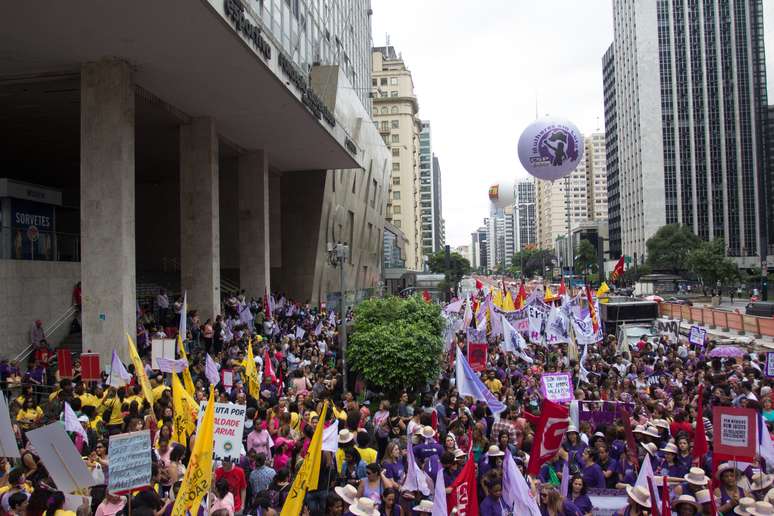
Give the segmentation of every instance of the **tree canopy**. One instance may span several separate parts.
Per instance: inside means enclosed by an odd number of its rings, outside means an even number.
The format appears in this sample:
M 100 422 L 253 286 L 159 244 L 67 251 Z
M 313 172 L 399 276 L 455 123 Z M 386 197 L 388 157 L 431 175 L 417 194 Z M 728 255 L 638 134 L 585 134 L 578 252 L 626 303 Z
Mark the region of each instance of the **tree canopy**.
M 598 270 L 597 261 L 597 253 L 593 244 L 588 239 L 581 239 L 575 251 L 574 264 L 575 272 L 578 274 L 582 273 L 587 269 L 592 272 Z
M 444 322 L 439 305 L 426 303 L 418 295 L 405 299 L 394 297 L 366 300 L 355 309 L 353 332 L 349 340 L 347 351 L 348 364 L 372 386 L 382 389 L 394 396 L 405 389 L 411 391 L 437 379 L 440 371 L 440 357 L 443 350 L 442 334 Z
M 678 273 L 689 269 L 687 258 L 690 251 L 698 248 L 701 244 L 702 240 L 692 232 L 688 226 L 676 224 L 662 226 L 646 243 L 647 251 L 647 263 L 653 271 L 668 271 L 674 273 Z
M 511 261 L 511 271 L 515 276 L 522 275 L 528 278 L 538 275 L 545 275 L 544 267 L 548 267 L 553 268 L 556 258 L 554 250 L 534 248 L 525 249 L 514 254 Z
M 434 273 L 443 273 L 446 277 L 446 284 L 452 288 L 456 288 L 456 286 L 463 277 L 471 272 L 470 262 L 464 257 L 458 253 L 452 252 L 450 255 L 449 267 L 446 266 L 445 253 L 442 249 L 429 257 L 428 264 L 430 271 Z
M 708 242 L 704 241 L 700 243 L 698 247 L 689 251 L 686 259 L 686 263 L 690 270 L 696 274 L 703 285 L 709 287 L 713 287 L 719 282 L 723 285 L 739 277 L 739 272 L 736 264 L 725 256 L 724 241 L 719 239 Z

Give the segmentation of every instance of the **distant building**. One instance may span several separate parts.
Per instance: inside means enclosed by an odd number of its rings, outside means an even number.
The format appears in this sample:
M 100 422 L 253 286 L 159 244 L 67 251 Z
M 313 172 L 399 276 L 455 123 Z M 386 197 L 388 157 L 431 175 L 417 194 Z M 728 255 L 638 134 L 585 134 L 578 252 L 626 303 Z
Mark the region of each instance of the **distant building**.
M 522 250 L 537 243 L 537 225 L 535 191 L 535 179 L 525 179 L 516 182 L 515 200 L 513 212 L 514 234 L 514 253 Z
M 471 265 L 474 270 L 478 270 L 485 271 L 489 270 L 489 254 L 488 231 L 489 219 L 484 218 L 484 224 L 471 234 L 471 255 L 473 259 Z

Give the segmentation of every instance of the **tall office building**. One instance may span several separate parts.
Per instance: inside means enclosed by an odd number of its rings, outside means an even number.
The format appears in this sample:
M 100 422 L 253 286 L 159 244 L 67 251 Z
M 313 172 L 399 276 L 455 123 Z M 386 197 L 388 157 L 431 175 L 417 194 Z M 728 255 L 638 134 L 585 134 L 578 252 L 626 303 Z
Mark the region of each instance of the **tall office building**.
M 762 247 L 764 258 L 767 253 L 766 179 L 764 145 L 765 118 L 767 101 L 761 0 L 686 1 L 668 0 L 647 1 L 613 0 L 614 42 L 603 58 L 607 142 L 616 144 L 608 159 L 609 204 L 611 249 L 626 254 L 644 256 L 647 240 L 664 224 L 684 223 L 703 239 L 723 239 L 728 256 L 738 257 L 740 264 L 755 265 Z
M 372 76 L 373 118 L 392 154 L 390 189 L 388 193 L 386 220 L 404 232 L 408 242 L 405 252 L 405 266 L 411 270 L 423 270 L 423 253 L 420 202 L 420 140 L 421 122 L 417 116 L 419 105 L 414 90 L 412 75 L 402 59 L 391 46 L 373 48 Z M 431 155 L 428 155 L 427 165 L 431 167 Z M 433 193 L 426 192 L 431 200 Z
M 433 236 L 433 251 L 436 252 L 443 249 L 445 245 L 445 223 L 443 218 L 442 205 L 441 169 L 437 156 L 433 153 L 432 166 L 433 204 L 433 225 L 434 229 Z
M 429 256 L 443 248 L 441 216 L 440 168 L 437 157 L 432 153 L 432 143 L 431 122 L 422 120 L 419 139 L 420 222 L 421 246 L 423 255 Z
M 488 233 L 489 219 L 484 218 L 484 224 L 471 234 L 471 252 L 473 259 L 471 266 L 476 270 L 486 271 L 490 268 L 489 261 L 489 252 Z
M 515 252 L 515 239 L 514 206 L 508 206 L 506 207 L 497 209 L 493 208 L 488 219 L 488 238 L 491 261 L 490 266 L 494 268 L 500 266 L 507 269 L 511 264 L 511 260 Z
M 600 132 L 591 134 L 585 138 L 586 172 L 587 214 L 590 220 L 599 221 L 606 221 L 608 217 L 608 200 L 606 154 L 605 134 Z
M 534 246 L 537 242 L 537 226 L 535 192 L 535 179 L 524 179 L 516 182 L 515 199 L 513 210 L 514 238 L 514 253 L 523 250 L 528 246 Z

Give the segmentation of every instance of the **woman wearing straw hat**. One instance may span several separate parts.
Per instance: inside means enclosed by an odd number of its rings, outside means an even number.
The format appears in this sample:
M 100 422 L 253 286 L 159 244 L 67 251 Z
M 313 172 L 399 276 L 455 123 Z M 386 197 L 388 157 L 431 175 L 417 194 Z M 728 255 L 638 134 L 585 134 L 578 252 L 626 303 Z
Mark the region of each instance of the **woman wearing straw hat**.
M 684 482 L 675 489 L 678 494 L 692 494 L 695 498 L 699 499 L 698 492 L 707 489 L 709 484 L 710 479 L 706 476 L 701 468 L 692 467 L 687 474 L 683 476 Z
M 770 475 L 760 472 L 752 475 L 752 480 L 750 483 L 750 496 L 757 501 L 764 501 L 769 490 L 774 482 L 774 475 Z
M 758 501 L 753 506 L 748 509 L 748 513 L 754 516 L 774 516 L 774 505 L 764 501 Z
M 479 464 L 478 469 L 479 478 L 483 477 L 487 473 L 492 470 L 501 470 L 502 468 L 504 453 L 497 445 L 491 445 Z
M 688 471 L 680 464 L 677 461 L 678 447 L 673 443 L 669 441 L 660 451 L 664 454 L 660 464 L 655 469 L 658 473 L 658 474 L 671 477 L 683 477 Z
M 734 514 L 742 515 L 743 516 L 752 514 L 748 511 L 756 504 L 756 500 L 752 498 L 748 497 L 744 497 L 739 500 L 738 505 L 734 509 Z
M 715 489 L 715 495 L 719 502 L 718 512 L 727 513 L 733 511 L 740 499 L 746 496 L 744 489 L 738 485 L 737 468 L 730 463 L 726 462 L 718 465 L 717 478 L 720 483 L 719 487 Z
M 650 512 L 651 503 L 649 491 L 643 487 L 639 486 L 627 486 L 626 490 L 628 498 L 628 505 L 623 509 L 617 513 L 617 516 L 648 516 Z
M 582 452 L 588 446 L 580 439 L 580 435 L 578 429 L 575 425 L 570 424 L 566 431 L 566 439 L 562 446 L 567 452 L 568 456 L 567 460 L 570 465 L 574 464 L 579 468 L 583 467 Z
M 348 512 L 356 516 L 380 516 L 379 510 L 376 507 L 373 500 L 365 497 L 361 497 L 356 500 L 355 503 L 351 504 L 348 509 Z

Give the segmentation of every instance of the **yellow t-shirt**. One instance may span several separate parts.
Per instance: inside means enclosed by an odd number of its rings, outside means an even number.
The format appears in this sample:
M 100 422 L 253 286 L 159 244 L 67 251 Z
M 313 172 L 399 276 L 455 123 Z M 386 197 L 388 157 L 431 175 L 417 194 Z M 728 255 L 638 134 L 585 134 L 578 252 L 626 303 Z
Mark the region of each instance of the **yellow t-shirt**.
M 484 382 L 489 390 L 493 393 L 499 393 L 502 389 L 502 383 L 499 379 L 495 378 L 493 379 L 489 379 Z
M 81 400 L 82 407 L 89 406 L 96 407 L 100 406 L 101 400 L 91 393 L 85 392 L 85 393 L 77 397 Z
M 57 388 L 50 394 L 48 398 L 50 402 L 51 401 L 54 400 L 58 395 L 58 393 L 62 390 L 59 388 Z
M 360 448 L 355 445 L 355 449 L 359 452 L 361 458 L 367 465 L 376 462 L 377 454 L 376 450 L 369 448 Z
M 300 432 L 300 425 L 301 419 L 298 413 L 294 412 L 290 412 L 290 428 L 296 432 Z
M 106 409 L 110 409 L 110 415 L 108 425 L 122 425 L 124 421 L 123 422 L 122 403 L 118 397 L 116 397 L 105 400 L 103 404 Z
M 35 407 L 31 409 L 23 409 L 18 412 L 16 418 L 18 420 L 28 420 L 35 421 L 43 416 L 43 410 L 39 407 Z
M 154 401 L 156 401 L 161 398 L 163 392 L 169 389 L 167 386 L 162 384 L 152 389 L 152 390 L 154 397 Z

